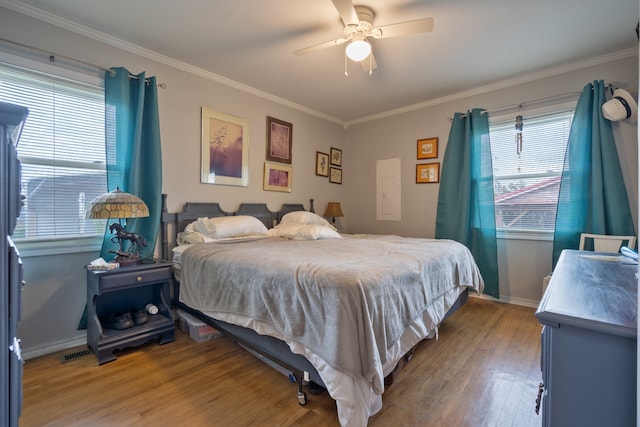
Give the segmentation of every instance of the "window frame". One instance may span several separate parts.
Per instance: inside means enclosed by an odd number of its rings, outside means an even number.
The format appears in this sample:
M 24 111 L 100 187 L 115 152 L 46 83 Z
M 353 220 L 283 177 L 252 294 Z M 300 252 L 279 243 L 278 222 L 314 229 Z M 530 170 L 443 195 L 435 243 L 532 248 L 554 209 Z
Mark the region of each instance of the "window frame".
M 574 99 L 563 101 L 536 107 L 523 108 L 506 112 L 502 111 L 498 114 L 489 114 L 489 122 L 490 136 L 492 126 L 514 121 L 517 115 L 522 115 L 526 123 L 527 117 L 533 118 L 570 112 L 574 114 L 578 97 Z M 496 238 L 503 239 L 545 241 L 553 241 L 555 230 L 512 229 L 500 228 L 496 226 Z M 537 177 L 550 176 L 556 176 L 548 173 L 529 173 L 515 176 Z M 500 178 L 507 178 L 514 175 L 505 175 Z
M 19 56 L 0 49 L 0 62 L 15 67 L 38 73 L 48 74 L 55 78 L 64 79 L 99 88 L 104 90 L 104 71 L 97 69 L 76 71 L 73 67 L 63 63 L 57 64 L 46 63 L 25 52 L 25 56 Z M 100 251 L 104 236 L 98 235 L 78 236 L 34 239 L 27 239 L 13 238 L 22 258 L 28 257 L 91 252 Z M 91 164 L 83 162 L 68 161 L 63 165 L 59 162 L 55 162 L 56 166 L 80 166 L 87 169 L 101 169 L 106 171 L 106 164 Z M 45 166 L 51 166 L 54 162 L 49 162 L 41 158 L 30 158 L 26 159 L 22 156 L 18 156 L 19 160 L 24 163 L 39 164 Z

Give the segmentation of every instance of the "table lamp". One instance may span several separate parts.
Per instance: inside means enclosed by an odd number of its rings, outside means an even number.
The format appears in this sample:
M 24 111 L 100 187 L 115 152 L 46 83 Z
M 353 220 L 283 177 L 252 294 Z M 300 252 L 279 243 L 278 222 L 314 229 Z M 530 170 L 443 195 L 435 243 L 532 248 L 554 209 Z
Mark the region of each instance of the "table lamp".
M 127 265 L 141 262 L 142 259 L 139 253 L 140 247 L 147 247 L 144 237 L 136 233 L 127 232 L 122 222 L 123 219 L 149 217 L 149 210 L 144 201 L 132 194 L 124 192 L 117 187 L 116 190 L 106 193 L 92 200 L 89 207 L 86 212 L 86 217 L 94 219 L 107 219 L 118 218 L 120 222 L 109 225 L 109 230 L 116 235 L 110 239 L 113 243 L 118 243 L 119 247 L 117 251 L 112 250 L 108 251 L 116 254 L 114 261 L 122 265 Z M 125 252 L 123 244 L 125 240 L 130 240 L 130 250 Z
M 332 217 L 332 223 L 335 224 L 336 217 L 343 217 L 344 215 L 341 209 L 341 206 L 339 202 L 329 202 L 325 211 L 324 214 L 325 217 Z

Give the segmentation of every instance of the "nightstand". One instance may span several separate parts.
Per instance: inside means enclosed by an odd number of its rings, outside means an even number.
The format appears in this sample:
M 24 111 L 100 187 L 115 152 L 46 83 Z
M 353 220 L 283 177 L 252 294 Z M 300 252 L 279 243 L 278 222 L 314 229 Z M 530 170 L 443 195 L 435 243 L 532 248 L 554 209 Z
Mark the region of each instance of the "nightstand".
M 137 264 L 107 271 L 99 270 L 87 270 L 87 343 L 97 357 L 99 365 L 116 359 L 114 351 L 143 344 L 154 339 L 159 339 L 160 344 L 174 341 L 175 327 L 169 304 L 170 289 L 172 281 L 172 262 L 157 261 L 152 264 Z M 159 309 L 157 314 L 147 314 L 147 321 L 142 324 L 136 324 L 125 329 L 111 329 L 103 326 L 107 317 L 115 313 L 123 313 L 131 310 L 144 309 L 147 304 L 153 304 Z

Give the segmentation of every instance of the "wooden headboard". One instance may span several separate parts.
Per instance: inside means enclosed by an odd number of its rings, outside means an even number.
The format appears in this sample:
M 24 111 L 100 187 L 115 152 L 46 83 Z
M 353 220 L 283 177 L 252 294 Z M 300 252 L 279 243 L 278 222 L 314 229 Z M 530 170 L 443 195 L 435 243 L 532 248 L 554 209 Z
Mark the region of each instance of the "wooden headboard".
M 177 233 L 183 230 L 190 223 L 202 217 L 207 217 L 211 218 L 215 217 L 239 215 L 247 215 L 255 217 L 265 224 L 266 228 L 271 228 L 278 224 L 281 218 L 288 212 L 305 210 L 303 204 L 283 204 L 280 210 L 276 212 L 270 211 L 267 207 L 265 203 L 242 203 L 237 211 L 233 212 L 227 212 L 223 210 L 217 202 L 189 202 L 185 203 L 180 211 L 172 213 L 168 212 L 166 203 L 167 195 L 163 193 L 162 198 L 162 212 L 160 234 L 160 259 L 171 259 L 171 250 L 176 244 L 176 239 Z M 310 199 L 310 212 L 314 212 L 313 199 Z

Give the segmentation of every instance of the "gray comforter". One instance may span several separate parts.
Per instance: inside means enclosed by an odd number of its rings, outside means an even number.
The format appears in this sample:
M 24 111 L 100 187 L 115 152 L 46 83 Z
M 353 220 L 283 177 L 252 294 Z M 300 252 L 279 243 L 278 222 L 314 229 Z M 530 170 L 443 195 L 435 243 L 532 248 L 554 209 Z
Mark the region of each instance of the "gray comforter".
M 286 337 L 300 343 L 318 355 L 334 368 L 349 375 L 374 382 L 386 360 L 386 349 L 398 340 L 411 321 L 422 315 L 433 300 L 454 287 L 470 287 L 481 292 L 483 283 L 473 257 L 466 247 L 454 241 L 367 235 L 346 235 L 345 238 L 303 241 L 272 238 L 240 243 L 210 243 L 193 245 L 182 254 L 181 301 L 194 308 L 206 312 L 232 313 L 268 323 Z

